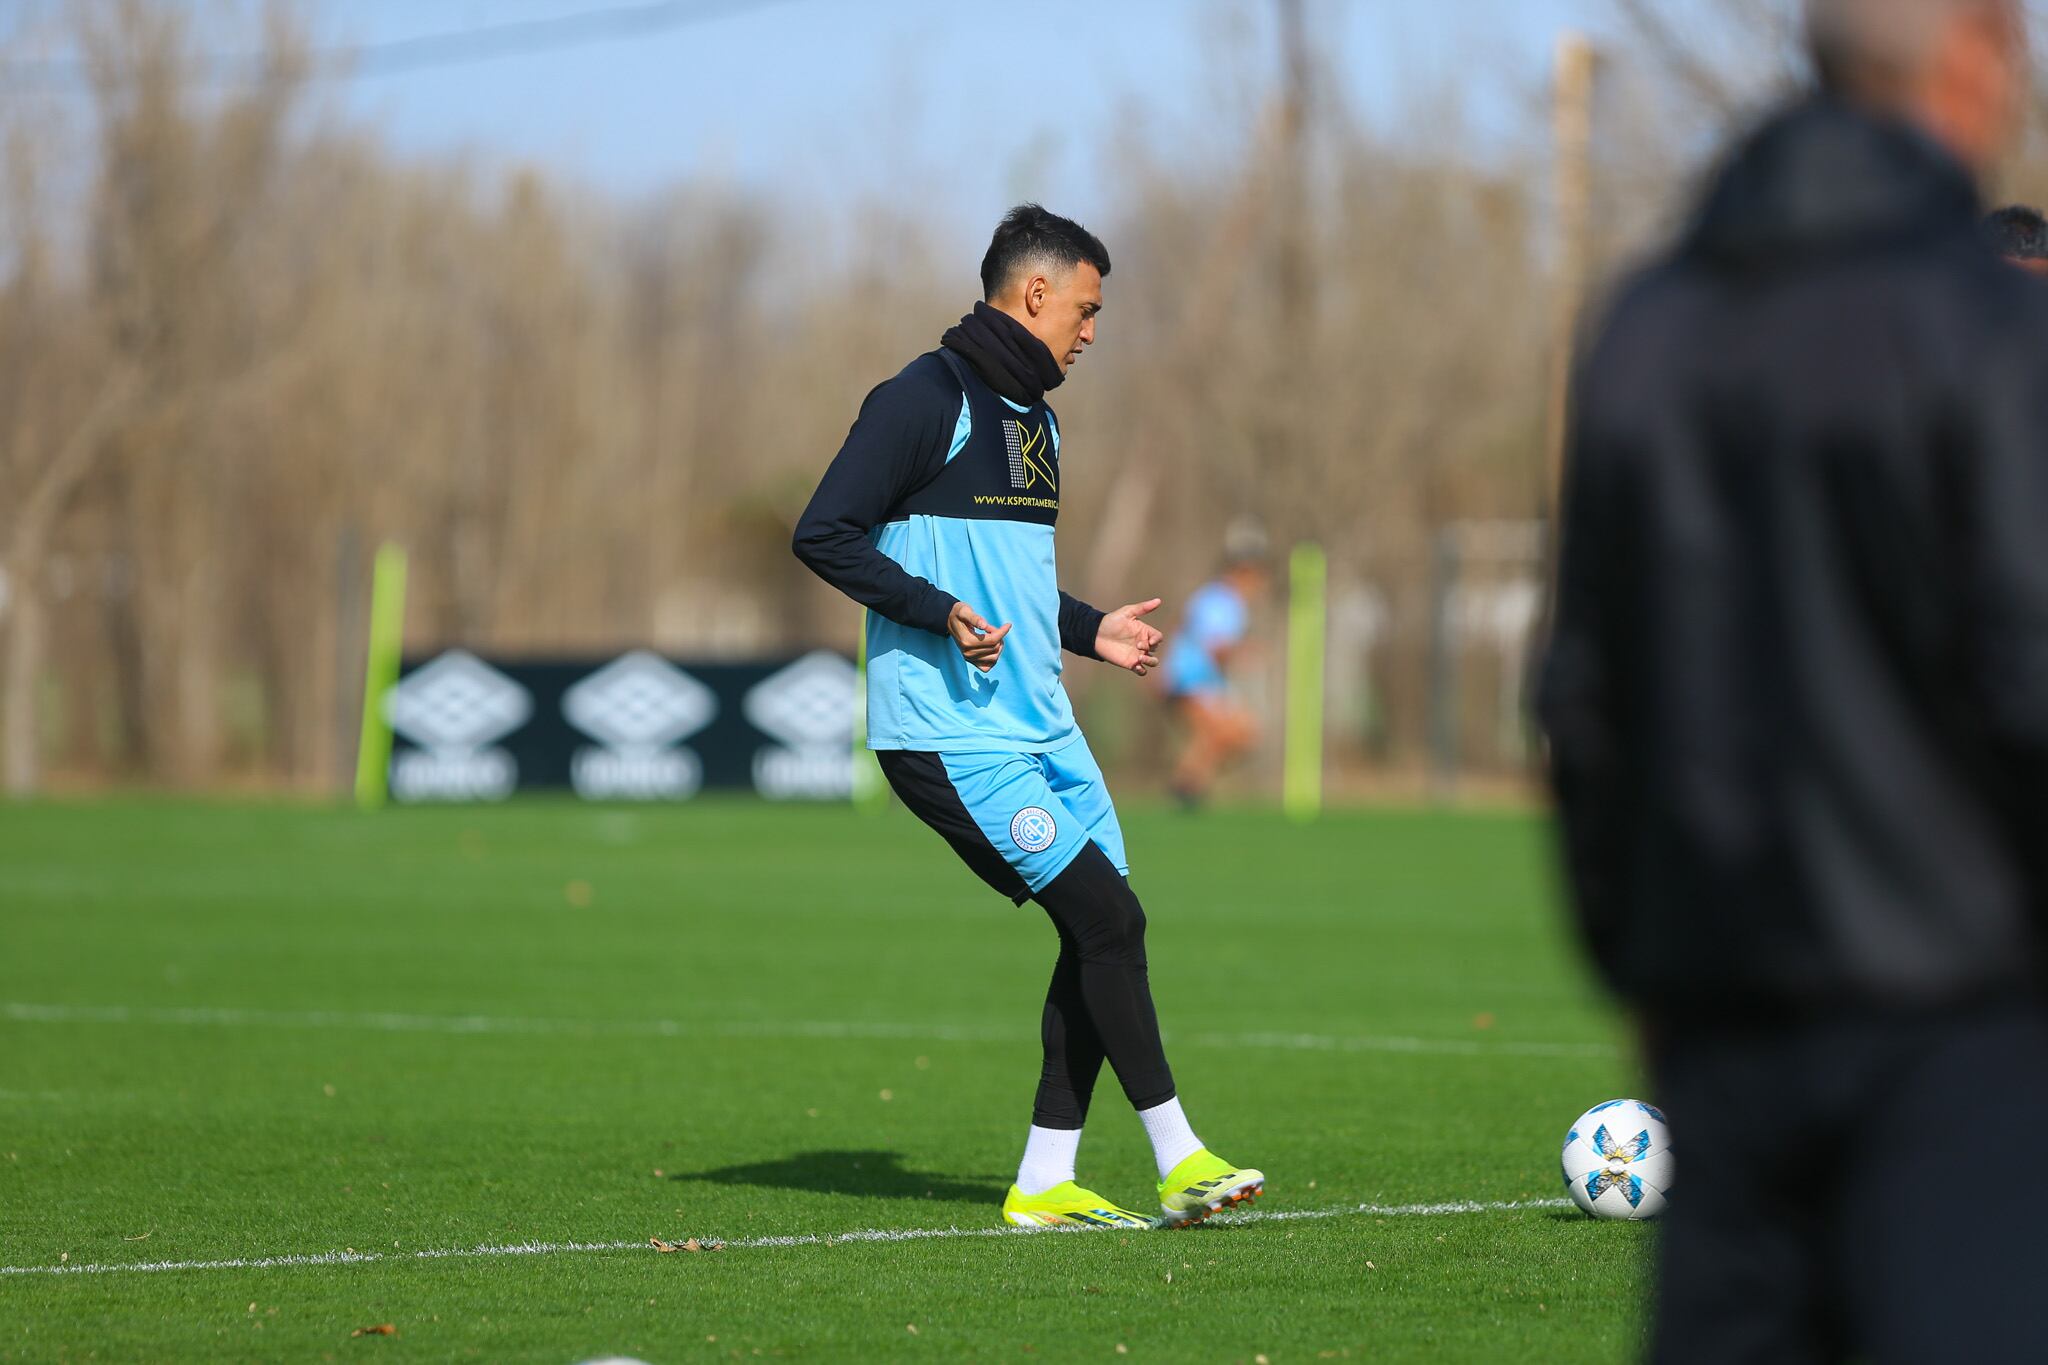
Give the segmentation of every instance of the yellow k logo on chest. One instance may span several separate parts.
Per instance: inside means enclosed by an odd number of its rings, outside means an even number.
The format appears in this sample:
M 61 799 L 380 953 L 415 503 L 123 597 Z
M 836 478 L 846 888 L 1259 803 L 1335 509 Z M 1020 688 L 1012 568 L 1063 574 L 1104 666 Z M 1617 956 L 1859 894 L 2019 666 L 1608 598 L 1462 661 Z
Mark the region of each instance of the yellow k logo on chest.
M 1057 495 L 1056 469 L 1046 424 L 1042 422 L 1032 428 L 1020 420 L 1006 419 L 1003 424 L 1012 488 L 1025 493 L 1042 488 L 1047 495 Z

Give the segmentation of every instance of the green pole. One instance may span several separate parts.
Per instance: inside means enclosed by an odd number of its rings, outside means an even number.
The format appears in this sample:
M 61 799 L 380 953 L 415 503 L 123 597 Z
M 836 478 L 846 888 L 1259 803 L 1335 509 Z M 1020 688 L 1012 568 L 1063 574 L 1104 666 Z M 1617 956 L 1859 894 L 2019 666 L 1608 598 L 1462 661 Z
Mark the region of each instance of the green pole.
M 866 614 L 863 610 L 857 653 L 856 695 L 852 740 L 852 799 L 857 808 L 873 813 L 885 809 L 888 802 L 888 789 L 877 759 L 867 747 L 866 716 L 867 647 Z
M 1323 548 L 1311 542 L 1297 545 L 1290 556 L 1290 576 L 1283 805 L 1288 816 L 1301 822 L 1319 817 L 1323 799 L 1323 741 L 1327 563 Z
M 385 708 L 385 698 L 397 682 L 401 661 L 408 560 L 404 548 L 388 541 L 380 546 L 375 558 L 361 730 L 355 789 L 357 804 L 366 811 L 381 808 L 387 800 L 392 734 Z

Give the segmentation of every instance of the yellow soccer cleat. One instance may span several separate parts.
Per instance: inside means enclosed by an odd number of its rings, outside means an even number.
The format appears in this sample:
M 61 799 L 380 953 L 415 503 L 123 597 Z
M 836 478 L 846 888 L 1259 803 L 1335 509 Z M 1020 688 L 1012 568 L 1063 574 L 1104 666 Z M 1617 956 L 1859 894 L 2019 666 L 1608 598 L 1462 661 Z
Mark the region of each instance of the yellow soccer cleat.
M 1238 1169 L 1205 1148 L 1180 1162 L 1159 1185 L 1163 1225 L 1174 1227 L 1187 1226 L 1202 1221 L 1217 1212 L 1246 1203 L 1264 1192 L 1265 1177 L 1258 1169 Z
M 1155 1226 L 1155 1220 L 1116 1206 L 1097 1194 L 1068 1181 L 1035 1195 L 1026 1195 L 1014 1184 L 1009 1190 L 1002 1209 L 1006 1221 L 1020 1227 L 1077 1227 L 1103 1229 L 1147 1230 Z

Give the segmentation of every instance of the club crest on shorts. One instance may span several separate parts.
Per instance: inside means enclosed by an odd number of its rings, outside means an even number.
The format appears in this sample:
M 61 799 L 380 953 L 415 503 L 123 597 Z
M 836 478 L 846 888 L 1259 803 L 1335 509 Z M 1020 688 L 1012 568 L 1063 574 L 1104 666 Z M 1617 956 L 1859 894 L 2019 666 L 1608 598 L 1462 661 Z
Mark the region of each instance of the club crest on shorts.
M 1055 820 L 1048 810 L 1038 807 L 1027 807 L 1016 814 L 1010 824 L 1011 838 L 1018 848 L 1027 853 L 1040 853 L 1051 847 L 1055 840 L 1057 831 Z

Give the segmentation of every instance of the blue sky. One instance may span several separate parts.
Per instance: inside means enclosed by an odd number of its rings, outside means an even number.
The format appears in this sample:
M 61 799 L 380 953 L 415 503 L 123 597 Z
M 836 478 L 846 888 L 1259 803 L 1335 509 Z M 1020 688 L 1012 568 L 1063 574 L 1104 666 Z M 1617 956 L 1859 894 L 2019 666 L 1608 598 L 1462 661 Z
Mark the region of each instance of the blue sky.
M 868 197 L 918 195 L 939 218 L 963 225 L 992 219 L 1008 201 L 1036 196 L 1084 219 L 1115 196 L 1115 141 L 1134 130 L 1188 158 L 1241 130 L 1249 90 L 1277 70 L 1268 0 L 1039 0 L 1028 6 L 990 0 L 779 0 L 643 38 L 351 81 L 339 93 L 345 108 L 409 152 L 471 155 L 490 164 L 537 163 L 625 197 L 643 196 L 686 177 L 718 176 L 841 213 Z M 1381 125 L 1460 105 L 1481 141 L 1540 136 L 1538 111 L 1557 33 L 1569 25 L 1599 27 L 1604 0 L 1307 0 L 1321 47 L 1346 101 Z M 371 42 L 605 8 L 622 0 L 315 0 L 323 43 Z

